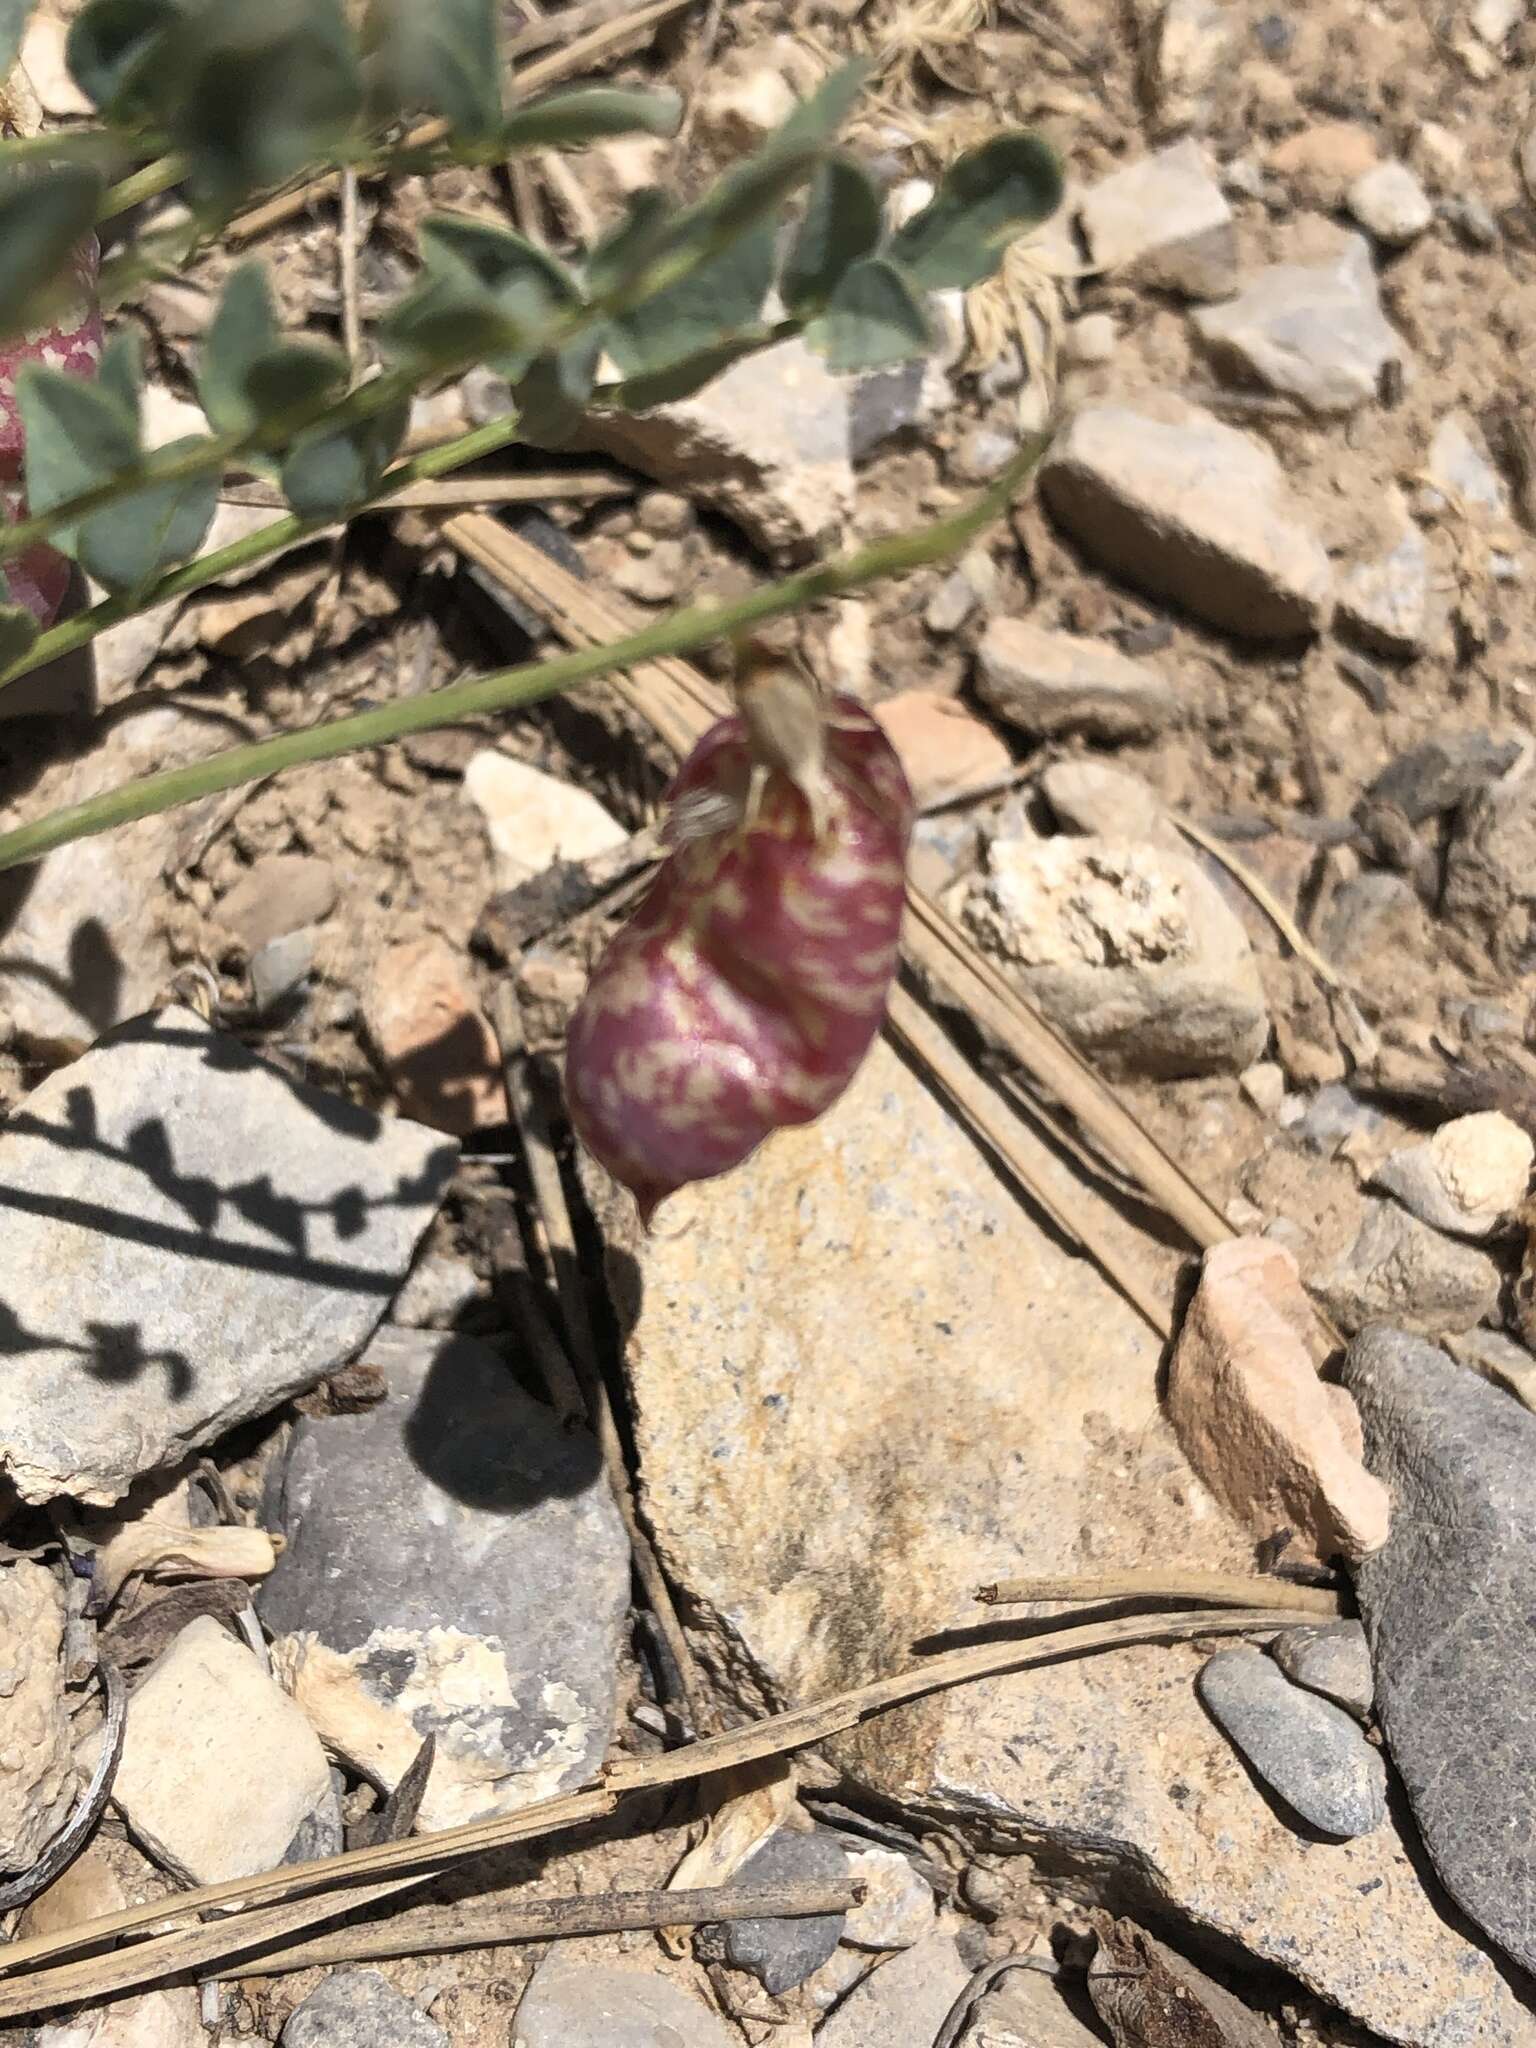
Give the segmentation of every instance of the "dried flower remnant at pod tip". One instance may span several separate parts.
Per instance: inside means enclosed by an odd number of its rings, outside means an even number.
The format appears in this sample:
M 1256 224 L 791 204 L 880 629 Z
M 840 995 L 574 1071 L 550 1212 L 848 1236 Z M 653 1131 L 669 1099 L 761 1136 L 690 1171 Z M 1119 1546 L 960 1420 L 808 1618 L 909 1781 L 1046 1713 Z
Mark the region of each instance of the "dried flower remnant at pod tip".
M 646 1225 L 666 1195 L 739 1166 L 773 1131 L 814 1120 L 846 1090 L 878 1031 L 897 962 L 913 799 L 897 756 L 874 719 L 854 698 L 827 694 L 791 659 L 749 642 L 738 660 L 737 710 L 703 735 L 669 791 L 668 854 L 648 894 L 599 960 L 568 1034 L 566 1084 L 573 1123 L 584 1144 L 635 1197 Z

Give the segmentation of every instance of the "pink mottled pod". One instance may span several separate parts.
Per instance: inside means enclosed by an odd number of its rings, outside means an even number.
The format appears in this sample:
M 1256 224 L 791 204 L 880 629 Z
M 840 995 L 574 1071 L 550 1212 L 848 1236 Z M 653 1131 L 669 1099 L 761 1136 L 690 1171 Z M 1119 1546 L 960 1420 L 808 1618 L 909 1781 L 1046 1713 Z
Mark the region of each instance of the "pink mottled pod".
M 667 1194 L 736 1167 L 777 1129 L 811 1121 L 847 1088 L 878 1031 L 897 960 L 913 802 L 900 762 L 875 720 L 851 697 L 823 698 L 791 665 L 754 651 L 738 690 L 740 709 L 711 728 L 684 763 L 670 791 L 669 852 L 648 894 L 598 962 L 568 1034 L 566 1081 L 572 1120 L 586 1147 L 634 1194 L 646 1224 Z
M 75 306 L 60 314 L 54 325 L 0 340 L 0 526 L 14 524 L 26 514 L 23 482 L 24 438 L 16 391 L 17 374 L 26 363 L 39 363 L 64 373 L 88 377 L 94 374 L 102 352 L 103 330 L 95 293 L 98 253 L 94 237 L 76 255 L 74 268 L 79 290 Z M 66 595 L 72 571 L 68 558 L 41 542 L 1 565 L 10 597 L 0 590 L 0 600 L 25 606 L 45 629 L 53 622 Z

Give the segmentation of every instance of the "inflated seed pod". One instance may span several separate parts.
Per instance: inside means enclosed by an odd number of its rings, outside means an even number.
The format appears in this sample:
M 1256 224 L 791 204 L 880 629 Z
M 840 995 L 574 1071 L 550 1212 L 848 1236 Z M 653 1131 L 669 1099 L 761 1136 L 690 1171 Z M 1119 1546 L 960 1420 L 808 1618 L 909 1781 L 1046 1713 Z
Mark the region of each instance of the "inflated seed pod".
M 569 1030 L 565 1081 L 574 1127 L 591 1152 L 634 1194 L 646 1224 L 667 1194 L 740 1165 L 773 1131 L 813 1120 L 847 1088 L 879 1029 L 897 960 L 913 802 L 900 762 L 875 720 L 851 697 L 824 698 L 792 664 L 754 650 L 738 685 L 738 710 L 702 737 L 671 786 L 668 854 L 647 895 L 599 960 Z

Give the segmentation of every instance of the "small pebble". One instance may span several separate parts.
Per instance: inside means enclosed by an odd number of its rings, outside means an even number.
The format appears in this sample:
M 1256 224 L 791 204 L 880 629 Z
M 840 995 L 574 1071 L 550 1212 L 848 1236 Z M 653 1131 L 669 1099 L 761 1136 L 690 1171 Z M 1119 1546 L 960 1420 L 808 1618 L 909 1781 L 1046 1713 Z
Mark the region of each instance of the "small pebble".
M 985 428 L 976 428 L 967 434 L 948 459 L 948 473 L 953 479 L 968 485 L 986 484 L 996 478 L 1018 452 L 1018 442 L 1010 436 Z
M 1380 1753 L 1369 1744 L 1356 1722 L 1338 1706 L 1293 1684 L 1272 1660 L 1258 1651 L 1247 1647 L 1219 1652 L 1204 1665 L 1197 1682 L 1200 1698 L 1215 1721 L 1266 1784 L 1307 1824 L 1329 1838 L 1346 1841 L 1369 1833 L 1382 1824 L 1386 1814 L 1386 1772 Z
M 281 2033 L 281 2048 L 449 2048 L 449 2035 L 376 1970 L 342 1969 L 327 1977 L 291 2014 Z
M 261 947 L 250 960 L 249 971 L 253 1005 L 258 1015 L 264 1017 L 277 1008 L 305 982 L 314 964 L 315 935 L 309 930 L 299 930 L 271 940 Z
M 843 1934 L 845 1915 L 836 1914 L 788 1919 L 749 1919 L 726 1924 L 722 1946 L 727 1961 L 735 1968 L 752 1972 L 771 1996 L 779 1996 L 803 1982 L 832 1956 Z M 742 1864 L 736 1879 L 744 1885 L 836 1882 L 848 1876 L 849 1861 L 835 1836 L 819 1828 L 808 1832 L 780 1827 Z
M 1392 246 L 1403 246 L 1417 238 L 1431 225 L 1434 215 L 1430 199 L 1412 170 L 1401 161 L 1391 160 L 1377 164 L 1353 183 L 1347 196 L 1348 209 L 1373 238 Z
M 1293 1683 L 1334 1702 L 1363 1722 L 1369 1718 L 1374 1696 L 1374 1680 L 1366 1636 L 1360 1622 L 1351 1620 L 1320 1627 L 1300 1627 L 1286 1630 L 1273 1642 L 1273 1653 L 1283 1672 Z
M 1101 365 L 1111 360 L 1118 344 L 1118 329 L 1112 316 L 1106 313 L 1084 314 L 1068 326 L 1064 340 L 1065 353 L 1069 361 L 1085 366 Z
M 909 1948 L 933 1931 L 936 1911 L 933 1891 L 904 1856 L 890 1849 L 865 1847 L 849 1856 L 849 1871 L 854 1882 L 865 1887 L 865 1902 L 847 1915 L 843 1939 L 860 1948 L 885 1951 Z

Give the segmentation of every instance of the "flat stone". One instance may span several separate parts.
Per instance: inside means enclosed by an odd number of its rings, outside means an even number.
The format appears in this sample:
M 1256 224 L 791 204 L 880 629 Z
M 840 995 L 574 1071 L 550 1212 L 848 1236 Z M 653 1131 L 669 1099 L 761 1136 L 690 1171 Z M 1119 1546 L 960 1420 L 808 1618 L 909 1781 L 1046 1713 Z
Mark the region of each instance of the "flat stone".
M 1040 776 L 1040 787 L 1059 828 L 1066 833 L 1145 841 L 1158 840 L 1177 848 L 1184 846 L 1160 797 L 1146 781 L 1130 771 L 1085 757 L 1054 762 Z
M 1190 139 L 1121 168 L 1100 181 L 1081 198 L 1080 218 L 1094 268 L 1140 285 L 1171 290 L 1193 299 L 1220 300 L 1233 294 L 1238 284 L 1236 229 L 1231 211 L 1201 146 Z
M 463 957 L 438 936 L 393 943 L 375 957 L 359 997 L 367 1032 L 406 1112 L 436 1129 L 457 1136 L 505 1122 L 508 1115 L 499 1048 L 493 1030 L 481 1010 Z
M 389 1303 L 450 1177 L 456 1152 L 435 1133 L 375 1114 L 289 1078 L 186 1010 L 172 1007 L 126 1028 L 34 1089 L 0 1129 L 0 1162 L 7 1370 L 0 1392 L 0 1458 L 24 1500 L 44 1502 L 63 1492 L 98 1505 L 116 1502 L 138 1475 L 172 1463 L 240 1421 L 265 1413 L 355 1356 Z
M 1374 1679 L 1369 1650 L 1362 1624 L 1352 1620 L 1316 1627 L 1297 1627 L 1282 1632 L 1271 1647 L 1281 1669 L 1292 1682 L 1343 1707 L 1361 1721 L 1369 1720 L 1374 1698 Z
M 849 1844 L 848 1873 L 854 1883 L 864 1886 L 865 1901 L 846 1915 L 842 1940 L 860 1948 L 882 1951 L 909 1948 L 934 1931 L 937 1907 L 933 1890 L 905 1856 L 896 1851 L 872 1846 L 853 1850 Z
M 165 868 L 172 862 L 187 816 L 170 811 L 56 849 L 41 860 L 0 874 L 0 1029 L 7 1023 L 26 1046 L 69 1057 L 106 1031 L 141 1013 L 160 999 L 171 967 L 162 924 Z M 18 808 L 0 810 L 0 828 L 77 803 L 154 769 L 179 765 L 208 751 L 207 725 L 163 704 L 116 723 L 85 756 L 46 767 Z
M 1146 736 L 1164 730 L 1179 715 L 1180 699 L 1172 683 L 1155 665 L 1131 659 L 1109 646 L 1080 636 L 1044 629 L 1023 618 L 994 618 L 977 644 L 977 692 L 992 711 L 1033 737 L 1075 733 L 1110 742 Z
M 1408 525 L 1390 550 L 1375 561 L 1360 564 L 1343 576 L 1338 593 L 1339 624 L 1374 651 L 1395 657 L 1408 657 L 1423 650 L 1427 634 L 1430 591 L 1430 561 L 1426 541 L 1417 526 Z
M 331 864 L 314 856 L 283 853 L 260 858 L 218 902 L 218 919 L 251 955 L 271 942 L 322 922 L 336 905 L 338 884 Z
M 964 918 L 985 948 L 1009 966 L 1052 1021 L 1084 1047 L 1139 1072 L 1168 1075 L 1244 1069 L 1262 1052 L 1269 1028 L 1254 950 L 1239 920 L 1195 862 L 1173 849 L 1112 838 L 1066 837 L 1047 840 L 999 839 L 988 850 L 988 872 L 973 882 L 964 901 Z
M 253 1008 L 258 1016 L 265 1018 L 280 1009 L 303 988 L 313 971 L 315 959 L 315 939 L 312 931 L 300 930 L 270 941 L 251 957 L 248 968 Z
M 859 377 L 849 392 L 849 456 L 855 464 L 862 463 L 901 435 L 911 435 L 942 418 L 954 405 L 954 392 L 944 368 L 932 356 L 903 363 Z
M 1347 197 L 1348 210 L 1371 236 L 1390 247 L 1406 246 L 1430 227 L 1434 217 L 1433 205 L 1415 173 L 1406 163 L 1393 159 L 1374 165 L 1351 184 Z
M 699 1648 L 748 1717 L 768 1698 L 806 1704 L 911 1665 L 914 1640 L 975 1625 L 974 1583 L 1015 1573 L 1084 1573 L 1176 1558 L 1194 1569 L 1251 1571 L 1252 1546 L 1190 1473 L 1156 1401 L 1157 1341 L 1089 1262 L 1070 1256 L 1031 1218 L 926 1088 L 885 1045 L 877 1045 L 846 1097 L 815 1125 L 782 1134 L 731 1177 L 679 1196 L 675 1226 L 638 1249 L 626 1233 L 609 1271 L 620 1315 L 637 1317 L 627 1350 L 645 1506 Z M 1490 1959 L 1448 1919 L 1392 1825 L 1322 1852 L 1277 1816 L 1193 1692 L 1200 1654 L 1183 1644 L 1157 1644 L 990 1679 L 875 1719 L 835 1745 L 835 1762 L 867 1793 L 1041 1858 L 1075 1882 L 1129 1881 L 1160 1910 L 1247 1950 L 1392 2040 L 1452 2048 L 1533 2048 L 1536 2024 Z M 896 2023 L 908 1983 L 895 1958 L 833 2016 L 821 2048 L 925 2040 L 926 2012 Z M 850 2031 L 884 1982 L 885 2035 Z M 719 1287 L 720 1245 L 737 1247 L 730 1289 Z M 1392 1942 L 1380 1941 L 1382 1894 L 1392 1898 Z M 599 1212 L 616 1232 L 628 1230 L 617 1204 Z M 946 2010 L 940 1990 L 927 2040 Z
M 251 1875 L 279 1865 L 306 1819 L 333 1799 L 325 1753 L 303 1713 L 262 1668 L 252 1653 L 209 1615 L 191 1622 L 143 1674 L 130 1699 L 122 1754 L 112 1785 L 112 1800 L 139 1842 L 164 1867 L 194 1886 Z M 86 1749 L 89 1762 L 99 1749 L 99 1734 Z
M 615 1964 L 602 1953 L 585 1952 L 583 1943 L 564 1942 L 554 1947 L 536 1969 L 518 2006 L 512 2038 L 513 2048 L 740 2048 L 740 2034 L 683 1984 L 641 1964 Z
M 1536 1419 L 1494 1388 L 1469 1375 L 1438 1349 L 1394 1329 L 1368 1331 L 1348 1348 L 1343 1374 L 1363 1413 L 1368 1460 L 1393 1489 L 1396 1505 L 1391 1539 L 1355 1576 L 1376 1675 L 1377 1709 L 1391 1756 L 1438 1874 L 1460 1907 L 1527 1972 L 1536 1967 L 1536 1821 L 1528 1801 L 1510 1794 L 1536 1770 L 1536 1725 L 1529 1710 L 1536 1663 L 1529 1620 L 1531 1576 L 1536 1555 Z
M 1488 784 L 1464 801 L 1457 818 L 1447 857 L 1442 909 L 1446 917 L 1483 938 L 1499 968 L 1514 974 L 1526 974 L 1536 953 L 1536 776 L 1527 771 L 1507 780 Z
M 1218 1652 L 1202 1669 L 1199 1680 L 1200 1698 L 1222 1729 L 1272 1791 L 1310 1827 L 1331 1839 L 1346 1840 L 1370 1833 L 1382 1824 L 1386 1811 L 1386 1771 L 1379 1752 L 1368 1743 L 1354 1719 L 1333 1704 L 1292 1684 L 1276 1664 L 1257 1649 L 1242 1647 Z
M 70 1719 L 65 1706 L 63 1650 L 65 1619 L 64 1594 L 59 1572 L 38 1561 L 20 1558 L 0 1568 L 0 1700 L 3 1704 L 4 1741 L 0 1745 L 0 1873 L 19 1874 L 31 1868 L 67 1822 L 80 1783 L 74 1761 Z
M 1207 1486 L 1260 1540 L 1287 1529 L 1314 1558 L 1359 1557 L 1385 1542 L 1391 1510 L 1386 1490 L 1360 1463 L 1358 1421 L 1348 1411 L 1348 1395 L 1320 1381 L 1309 1349 L 1314 1319 L 1293 1257 L 1284 1247 L 1266 1238 L 1237 1238 L 1215 1246 L 1205 1254 L 1200 1283 L 1181 1329 L 1168 1376 L 1168 1410 L 1182 1446 Z
M 1431 482 L 1464 506 L 1471 506 L 1504 518 L 1508 513 L 1508 494 L 1503 481 L 1490 458 L 1479 427 L 1465 415 L 1452 413 L 1440 422 L 1431 440 L 1424 469 Z
M 1265 444 L 1197 408 L 1168 404 L 1169 418 L 1118 405 L 1096 406 L 1077 413 L 1058 436 L 1041 468 L 1041 491 L 1053 516 L 1103 567 L 1157 596 L 1172 599 L 1197 617 L 1247 640 L 1285 639 L 1317 631 L 1328 617 L 1333 573 L 1326 554 L 1292 498 L 1277 459 Z
M 881 1964 L 852 1990 L 816 2033 L 817 2048 L 892 2048 L 895 2043 L 931 2041 L 971 1975 L 951 1933 L 942 1930 Z
M 602 412 L 585 417 L 581 443 L 633 465 L 656 481 L 724 514 L 772 557 L 798 561 L 839 540 L 855 500 L 846 384 L 828 371 L 825 362 L 796 337 L 756 353 L 734 364 L 693 397 L 640 413 Z
M 1446 1348 L 1458 1362 L 1476 1372 L 1522 1403 L 1528 1409 L 1536 1413 L 1536 1357 L 1523 1345 L 1501 1331 L 1476 1328 L 1447 1337 Z
M 410 1273 L 390 1309 L 389 1321 L 397 1326 L 415 1329 L 438 1329 L 450 1327 L 462 1311 L 480 1295 L 480 1281 L 472 1266 L 463 1260 L 433 1253 L 420 1259 Z
M 601 1762 L 612 1730 L 629 1587 L 629 1548 L 591 1436 L 563 1429 L 487 1347 L 465 1336 L 385 1329 L 363 1355 L 384 1374 L 386 1398 L 362 1413 L 298 1418 L 284 1463 L 273 1475 L 267 1520 L 287 1535 L 286 1549 L 258 1594 L 258 1612 L 276 1637 L 274 1664 L 331 1749 L 378 1783 L 397 1784 L 429 1731 L 438 1748 L 422 1809 L 422 1826 L 439 1828 L 513 1809 L 588 1781 Z
M 1486 731 L 1463 729 L 1439 734 L 1396 756 L 1374 779 L 1365 793 L 1370 800 L 1394 805 L 1415 825 L 1454 808 L 1504 774 L 1519 757 L 1521 743 L 1512 739 L 1497 739 Z
M 613 850 L 625 843 L 628 834 L 599 801 L 586 791 L 494 749 L 482 749 L 471 758 L 464 772 L 464 793 L 482 815 L 495 857 L 498 889 L 514 888 L 559 860 L 581 860 Z
M 1104 2035 L 1097 2029 L 1089 2026 L 1068 2001 L 1058 1979 L 1041 1971 L 1023 1967 L 1010 1970 L 995 1988 L 984 1995 L 963 2038 L 967 2048 L 1103 2048 Z
M 1429 1140 L 1393 1152 L 1376 1170 L 1372 1181 L 1402 1202 L 1415 1215 L 1436 1229 L 1479 1238 L 1489 1236 L 1508 1220 L 1525 1199 L 1536 1157 L 1536 1147 L 1527 1133 L 1499 1111 L 1463 1115 L 1442 1125 Z
M 933 691 L 905 691 L 875 707 L 875 716 L 899 755 L 921 813 L 998 791 L 1014 780 L 1015 765 L 1007 745 L 995 731 L 957 699 Z
M 832 1957 L 842 1936 L 845 1915 L 835 1914 L 795 1918 L 742 1920 L 724 1924 L 724 1956 L 733 1967 L 752 1973 L 771 1996 L 779 1996 L 799 1985 Z M 745 1885 L 840 1882 L 849 1876 L 849 1860 L 836 1839 L 823 1829 L 808 1831 L 779 1827 L 743 1863 L 732 1881 Z
M 27 2048 L 206 2048 L 209 2037 L 202 2023 L 199 1993 L 193 1987 L 154 1990 L 137 1997 L 118 2000 L 109 2005 L 76 2009 L 67 2020 L 51 2022 L 27 2037 Z
M 1369 245 L 1362 236 L 1348 235 L 1333 261 L 1273 264 L 1257 272 L 1234 300 L 1196 313 L 1193 325 L 1218 366 L 1292 397 L 1316 415 L 1343 415 L 1378 397 L 1386 365 L 1403 360 L 1405 344 L 1381 311 Z
M 281 2048 L 449 2048 L 449 2034 L 378 1972 L 366 1969 L 340 1969 L 330 1975 L 291 2013 L 280 2035 Z
M 1358 1237 L 1313 1284 L 1318 1297 L 1346 1334 L 1356 1332 L 1375 1322 L 1391 1323 L 1423 1336 L 1470 1329 L 1492 1311 L 1500 1295 L 1500 1270 L 1485 1254 L 1440 1234 L 1389 1200 L 1369 1199 Z

